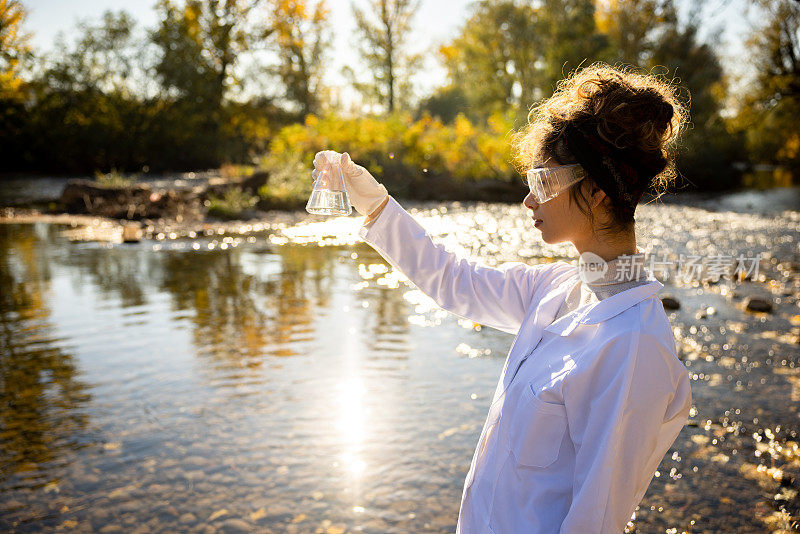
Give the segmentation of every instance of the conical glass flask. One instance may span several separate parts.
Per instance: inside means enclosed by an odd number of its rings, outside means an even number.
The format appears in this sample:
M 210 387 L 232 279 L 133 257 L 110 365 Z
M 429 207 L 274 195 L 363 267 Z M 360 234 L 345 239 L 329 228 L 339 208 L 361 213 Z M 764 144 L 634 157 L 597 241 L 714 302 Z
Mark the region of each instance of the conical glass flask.
M 326 158 L 325 164 L 319 168 L 317 178 L 314 183 L 312 192 L 306 206 L 306 211 L 312 214 L 327 215 L 349 215 L 352 210 L 340 164 L 341 154 L 328 154 Z

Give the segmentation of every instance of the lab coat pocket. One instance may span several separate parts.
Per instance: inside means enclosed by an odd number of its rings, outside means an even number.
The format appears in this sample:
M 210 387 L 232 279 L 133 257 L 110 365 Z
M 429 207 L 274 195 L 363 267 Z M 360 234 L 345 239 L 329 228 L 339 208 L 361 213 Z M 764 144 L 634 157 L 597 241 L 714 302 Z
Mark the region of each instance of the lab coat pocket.
M 542 401 L 535 393 L 530 384 L 525 384 L 520 401 L 520 406 L 515 410 L 514 419 L 511 425 L 509 445 L 518 464 L 525 466 L 542 468 L 551 465 L 557 459 L 564 434 L 567 428 L 566 408 L 562 405 Z

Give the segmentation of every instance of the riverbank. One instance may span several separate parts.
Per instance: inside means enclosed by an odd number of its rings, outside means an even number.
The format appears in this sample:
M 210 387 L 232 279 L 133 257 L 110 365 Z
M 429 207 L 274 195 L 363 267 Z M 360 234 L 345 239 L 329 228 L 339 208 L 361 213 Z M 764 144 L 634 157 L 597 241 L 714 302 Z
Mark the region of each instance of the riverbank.
M 215 172 L 192 173 L 133 180 L 125 184 L 106 185 L 99 181 L 80 178 L 52 178 L 8 180 L 0 183 L 0 211 L 0 223 L 21 222 L 43 222 L 68 225 L 74 229 L 70 234 L 71 239 L 115 242 L 147 239 L 184 238 L 214 234 L 242 234 L 295 224 L 306 215 L 295 202 L 282 203 L 276 200 L 257 199 L 258 190 L 269 182 L 269 173 L 259 172 L 227 178 Z
M 157 176 L 140 176 L 126 185 L 107 186 L 97 181 L 84 178 L 40 177 L 19 177 L 0 181 L 0 223 L 17 222 L 47 222 L 69 225 L 76 229 L 72 234 L 76 240 L 123 241 L 123 235 L 140 239 L 191 238 L 199 235 L 222 234 L 245 234 L 294 225 L 301 221 L 320 218 L 305 213 L 300 197 L 290 201 L 259 197 L 259 190 L 269 183 L 270 175 L 264 171 L 228 176 L 217 170 Z M 728 211 L 766 215 L 800 209 L 800 186 L 762 190 L 747 189 L 725 192 L 687 192 L 666 194 L 656 199 L 645 196 L 641 205 L 679 205 L 717 212 Z M 521 184 L 517 196 L 520 203 L 526 194 Z M 508 190 L 498 196 L 513 198 Z M 230 192 L 234 193 L 226 206 L 226 194 Z M 487 191 L 486 199 L 497 196 Z M 511 205 L 518 201 L 508 200 Z

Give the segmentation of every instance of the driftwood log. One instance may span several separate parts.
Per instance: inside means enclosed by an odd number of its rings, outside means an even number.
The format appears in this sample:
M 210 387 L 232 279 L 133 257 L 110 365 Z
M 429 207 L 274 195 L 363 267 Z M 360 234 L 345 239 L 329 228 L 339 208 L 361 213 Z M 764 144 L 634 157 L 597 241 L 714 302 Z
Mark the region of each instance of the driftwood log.
M 250 176 L 233 180 L 213 179 L 206 183 L 189 188 L 163 189 L 154 189 L 146 183 L 138 183 L 122 186 L 106 186 L 90 180 L 80 179 L 70 180 L 64 189 L 60 198 L 63 209 L 69 213 L 93 215 L 126 220 L 159 219 L 171 219 L 180 221 L 199 220 L 203 218 L 206 210 L 204 202 L 213 196 L 222 197 L 229 188 L 238 187 L 251 194 L 257 195 L 258 189 L 267 182 L 269 175 L 265 172 L 257 172 Z
M 172 190 L 156 191 L 146 184 L 135 184 L 128 186 L 103 186 L 88 180 L 70 180 L 62 193 L 60 201 L 68 213 L 88 214 L 118 219 L 134 220 L 166 218 L 182 220 L 193 219 L 202 213 L 202 200 L 197 190 Z

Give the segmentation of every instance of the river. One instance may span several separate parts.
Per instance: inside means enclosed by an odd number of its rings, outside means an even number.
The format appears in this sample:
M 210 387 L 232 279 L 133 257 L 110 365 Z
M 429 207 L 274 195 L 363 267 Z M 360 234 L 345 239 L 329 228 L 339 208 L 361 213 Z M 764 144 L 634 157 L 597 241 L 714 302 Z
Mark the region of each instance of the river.
M 265 224 L 260 230 L 123 244 L 80 240 L 70 225 L 0 223 L 0 530 L 14 532 L 62 530 L 109 532 L 453 532 L 462 486 L 494 388 L 513 337 L 442 311 L 356 236 L 361 217 L 327 219 L 310 215 L 294 226 Z M 632 532 L 756 532 L 797 529 L 800 413 L 800 216 L 798 188 L 694 198 L 642 205 L 637 213 L 638 244 L 646 253 L 673 262 L 683 255 L 760 258 L 755 279 L 685 280 L 669 269 L 654 273 L 682 306 L 669 314 L 681 357 L 692 375 L 693 416 L 663 460 L 627 531 Z M 447 248 L 487 264 L 575 259 L 570 246 L 544 244 L 520 204 L 403 202 L 404 206 Z M 774 307 L 770 313 L 747 312 L 742 302 L 750 295 L 765 297 Z

